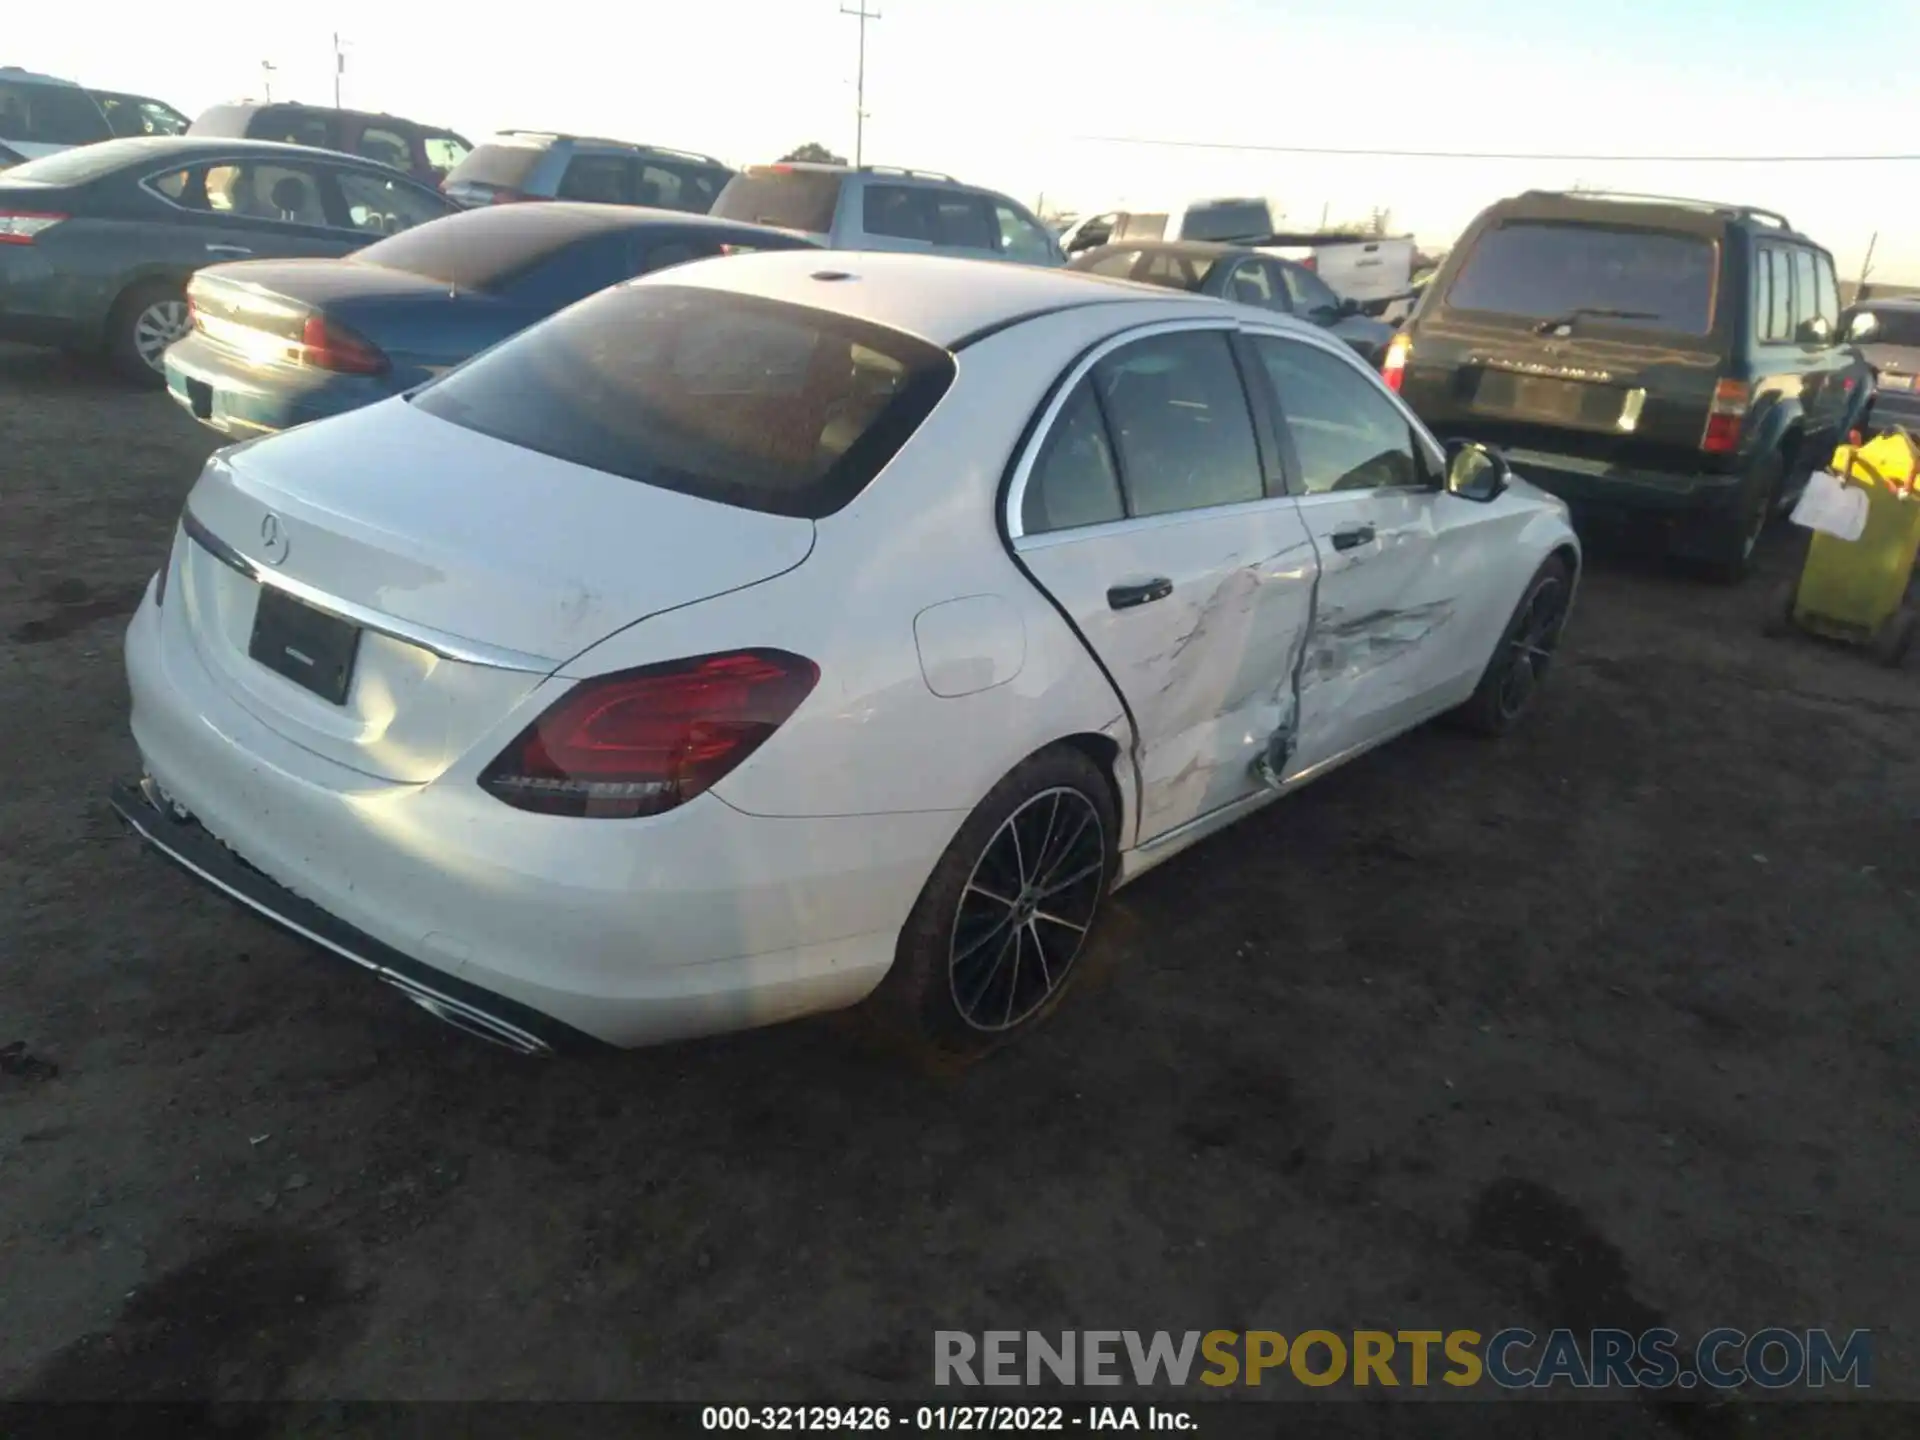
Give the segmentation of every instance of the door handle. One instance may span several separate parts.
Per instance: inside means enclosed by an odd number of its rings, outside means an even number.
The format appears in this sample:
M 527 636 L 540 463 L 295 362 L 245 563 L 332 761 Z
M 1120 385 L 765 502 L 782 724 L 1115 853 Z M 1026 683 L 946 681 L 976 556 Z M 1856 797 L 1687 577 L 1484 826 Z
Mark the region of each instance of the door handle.
M 249 256 L 253 253 L 251 249 L 234 245 L 207 243 L 204 248 L 207 253 L 234 256 Z
M 1376 537 L 1375 526 L 1365 525 L 1336 531 L 1332 537 L 1332 544 L 1337 551 L 1347 551 L 1372 543 Z
M 1110 587 L 1107 592 L 1107 600 L 1110 608 L 1116 611 L 1139 606 L 1165 598 L 1173 592 L 1172 582 L 1164 577 L 1155 577 L 1149 580 L 1121 584 Z

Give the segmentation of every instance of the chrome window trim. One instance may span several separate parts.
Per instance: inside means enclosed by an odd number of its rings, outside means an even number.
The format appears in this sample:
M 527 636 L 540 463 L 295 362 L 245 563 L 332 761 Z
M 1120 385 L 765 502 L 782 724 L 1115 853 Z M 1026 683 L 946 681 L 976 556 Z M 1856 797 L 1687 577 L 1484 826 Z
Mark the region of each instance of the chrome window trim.
M 188 509 L 182 512 L 181 525 L 187 535 L 220 563 L 260 585 L 271 586 L 307 604 L 370 631 L 424 650 L 444 659 L 495 669 L 547 676 L 556 670 L 561 662 L 479 642 L 401 620 L 339 598 L 269 568 L 257 565 L 215 534 Z

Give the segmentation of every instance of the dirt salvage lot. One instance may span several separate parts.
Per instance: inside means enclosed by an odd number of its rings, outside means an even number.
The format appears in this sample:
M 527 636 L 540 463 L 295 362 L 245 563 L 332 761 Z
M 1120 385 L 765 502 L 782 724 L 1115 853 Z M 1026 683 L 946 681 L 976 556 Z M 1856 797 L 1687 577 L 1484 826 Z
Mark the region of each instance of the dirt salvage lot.
M 1589 574 L 1547 708 L 1507 743 L 1417 733 L 1177 860 L 1125 893 L 1086 984 L 1032 1042 L 960 1077 L 913 1076 L 859 1048 L 835 1020 L 588 1062 L 526 1063 L 445 1029 L 389 991 L 230 907 L 124 838 L 104 802 L 108 780 L 133 772 L 119 639 L 211 440 L 159 394 L 134 394 L 33 351 L 0 354 L 0 1099 L 0 1393 L 19 1396 L 925 1398 L 935 1329 L 1549 1327 L 1873 1326 L 1877 1391 L 1919 1397 L 1916 1097 L 1920 1092 L 1920 679 L 1814 643 L 1759 638 L 1757 597 L 1609 560 Z M 1627 1406 L 1608 1434 L 1701 1429 L 1688 1417 Z M 1788 574 L 1798 546 L 1777 536 L 1769 565 Z

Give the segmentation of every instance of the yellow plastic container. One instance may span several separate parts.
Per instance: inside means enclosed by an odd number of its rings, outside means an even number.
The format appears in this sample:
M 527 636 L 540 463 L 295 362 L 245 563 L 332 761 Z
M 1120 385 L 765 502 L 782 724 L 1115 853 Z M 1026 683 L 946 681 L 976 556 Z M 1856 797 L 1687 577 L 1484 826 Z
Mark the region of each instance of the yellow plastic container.
M 1854 542 L 1821 532 L 1813 532 L 1804 567 L 1780 618 L 1808 631 L 1871 646 L 1885 663 L 1899 665 L 1914 635 L 1915 613 L 1906 600 L 1920 546 L 1920 446 L 1903 430 L 1895 430 L 1861 445 L 1842 445 L 1835 453 L 1829 470 L 1869 496 L 1864 532 Z

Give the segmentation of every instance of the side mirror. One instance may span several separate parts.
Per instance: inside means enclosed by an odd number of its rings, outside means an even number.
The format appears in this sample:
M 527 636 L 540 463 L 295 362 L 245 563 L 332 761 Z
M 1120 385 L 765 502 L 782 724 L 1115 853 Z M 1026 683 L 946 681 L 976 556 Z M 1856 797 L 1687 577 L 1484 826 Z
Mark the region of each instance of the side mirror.
M 1336 318 L 1347 318 L 1361 314 L 1363 308 L 1360 302 L 1351 298 L 1343 298 L 1340 302 L 1336 314 Z
M 1863 311 L 1855 314 L 1849 322 L 1846 333 L 1847 341 L 1861 343 L 1869 341 L 1878 333 L 1880 326 L 1876 315 L 1869 311 Z
M 1799 343 L 1806 345 L 1827 345 L 1834 342 L 1834 330 L 1832 324 L 1824 317 L 1817 315 L 1801 323 L 1796 338 Z
M 1505 493 L 1513 477 L 1507 461 L 1498 451 L 1477 442 L 1454 440 L 1447 442 L 1448 467 L 1445 479 L 1445 489 L 1449 494 L 1480 503 L 1491 503 Z

